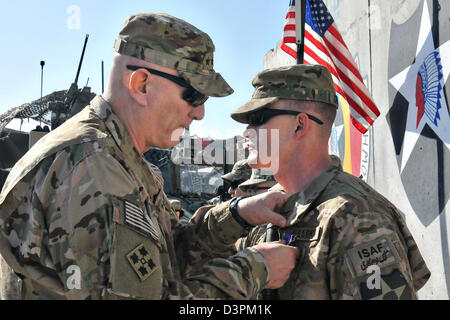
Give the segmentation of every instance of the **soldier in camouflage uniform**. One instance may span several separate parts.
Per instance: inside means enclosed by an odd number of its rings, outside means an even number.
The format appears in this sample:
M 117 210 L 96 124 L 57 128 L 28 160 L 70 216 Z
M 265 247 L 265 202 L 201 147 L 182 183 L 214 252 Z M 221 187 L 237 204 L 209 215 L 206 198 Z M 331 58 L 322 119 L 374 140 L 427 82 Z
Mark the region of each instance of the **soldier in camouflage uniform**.
M 265 170 L 257 169 L 253 169 L 248 165 L 247 160 L 243 160 L 236 162 L 231 172 L 222 176 L 222 179 L 231 183 L 230 187 L 228 191 L 231 196 L 236 197 L 251 195 L 256 195 L 267 191 L 276 183 L 275 179 L 271 173 Z M 217 204 L 203 206 L 198 209 L 190 220 L 195 223 L 201 219 L 208 211 L 221 202 L 215 203 Z
M 163 179 L 143 158 L 143 153 L 152 147 L 168 148 L 178 143 L 182 130 L 193 121 L 203 119 L 205 99 L 209 96 L 225 96 L 233 92 L 223 78 L 213 70 L 213 43 L 207 35 L 184 21 L 165 14 L 138 14 L 128 17 L 115 45 L 116 52 L 107 89 L 103 95 L 95 97 L 87 107 L 36 143 L 11 171 L 0 196 L 0 253 L 9 265 L 23 280 L 22 299 L 137 299 L 250 298 L 266 287 L 279 287 L 286 281 L 295 263 L 298 250 L 279 243 L 265 244 L 246 249 L 228 258 L 209 259 L 228 255 L 229 245 L 246 233 L 239 218 L 254 224 L 273 222 L 283 226 L 287 220 L 273 211 L 284 203 L 289 195 L 273 191 L 271 201 L 263 207 L 249 202 L 232 211 L 227 204 L 211 213 L 203 224 L 181 225 L 163 191 Z M 185 278 L 190 269 L 204 264 L 203 272 L 192 278 Z M 270 211 L 269 217 L 250 215 L 251 211 Z M 284 260 L 280 269 L 279 260 Z
M 243 195 L 242 191 L 238 189 L 238 186 L 245 181 L 250 178 L 252 170 L 248 164 L 246 159 L 235 162 L 232 171 L 220 177 L 225 181 L 230 184 L 228 191 L 229 194 L 233 197 L 239 196 Z
M 239 184 L 245 181 L 250 177 L 252 169 L 250 167 L 247 163 L 247 160 L 243 159 L 236 162 L 233 167 L 231 172 L 221 176 L 222 179 L 229 184 L 228 193 L 231 197 L 237 197 L 246 194 L 238 188 Z M 194 214 L 191 218 L 191 222 L 195 223 L 201 219 L 211 209 L 222 202 L 220 195 L 209 200 L 209 204 L 202 206 L 196 210 Z
M 257 169 L 253 168 L 250 178 L 239 185 L 238 188 L 246 195 L 254 195 L 266 192 L 277 183 L 272 173 L 269 171 L 261 169 Z
M 416 293 L 428 280 L 430 273 L 409 230 L 395 206 L 360 179 L 342 171 L 339 157 L 328 155 L 328 142 L 338 106 L 338 102 L 330 72 L 325 67 L 316 65 L 296 65 L 288 67 L 269 69 L 259 73 L 252 79 L 255 91 L 251 100 L 230 115 L 235 120 L 249 125 L 243 135 L 250 139 L 248 163 L 253 167 L 260 167 L 258 145 L 255 141 L 263 128 L 270 135 L 276 129 L 280 139 L 278 159 L 273 159 L 279 169 L 274 175 L 279 184 L 271 188 L 295 193 L 285 204 L 282 212 L 288 219 L 287 227 L 281 228 L 274 232 L 281 239 L 300 249 L 299 261 L 286 284 L 277 291 L 280 299 L 417 299 Z M 253 229 L 244 241 L 240 243 L 239 249 L 264 242 L 268 232 L 261 226 Z

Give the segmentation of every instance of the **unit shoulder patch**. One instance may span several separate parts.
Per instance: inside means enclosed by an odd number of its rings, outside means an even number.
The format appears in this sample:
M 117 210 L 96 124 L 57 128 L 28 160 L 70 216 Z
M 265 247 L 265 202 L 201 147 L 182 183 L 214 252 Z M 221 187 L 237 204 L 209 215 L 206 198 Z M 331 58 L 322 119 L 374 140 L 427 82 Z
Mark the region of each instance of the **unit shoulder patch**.
M 361 298 L 365 300 L 410 300 L 415 298 L 413 292 L 408 285 L 402 273 L 398 269 L 394 269 L 390 274 L 385 275 L 381 275 L 381 278 L 378 287 L 369 287 L 366 281 L 361 282 L 359 285 L 359 289 L 361 294 Z
M 144 244 L 140 244 L 140 245 L 130 252 L 126 257 L 133 269 L 137 274 L 141 281 L 145 281 L 154 271 L 158 269 L 154 262 L 151 258 L 150 252 L 145 248 Z

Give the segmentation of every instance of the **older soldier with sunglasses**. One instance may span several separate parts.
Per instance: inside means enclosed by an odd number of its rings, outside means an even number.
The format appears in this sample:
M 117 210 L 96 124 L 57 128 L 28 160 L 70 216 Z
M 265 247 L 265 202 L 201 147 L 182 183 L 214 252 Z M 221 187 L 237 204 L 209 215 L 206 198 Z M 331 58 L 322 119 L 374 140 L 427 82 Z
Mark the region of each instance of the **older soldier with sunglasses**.
M 257 245 L 229 257 L 230 245 L 247 232 L 241 225 L 243 220 L 256 224 L 268 222 L 284 225 L 286 219 L 272 211 L 281 206 L 289 196 L 281 192 L 272 193 L 272 199 L 247 204 L 239 213 L 227 206 L 205 218 L 204 223 L 181 225 L 163 191 L 163 180 L 143 159 L 143 153 L 153 147 L 168 148 L 177 144 L 184 128 L 204 117 L 204 103 L 209 96 L 222 97 L 232 93 L 232 89 L 213 68 L 213 44 L 209 36 L 183 20 L 164 14 L 136 14 L 128 18 L 115 43 L 115 53 L 109 83 L 104 94 L 95 98 L 85 109 L 40 140 L 12 169 L 0 196 L 0 253 L 11 267 L 23 280 L 23 299 L 170 299 L 215 298 L 248 299 L 265 288 L 275 288 L 284 284 L 294 266 L 298 250 L 280 243 Z M 203 272 L 194 277 L 185 278 L 191 268 L 204 265 Z M 261 213 L 247 217 L 253 210 Z
M 230 115 L 235 120 L 249 125 L 243 135 L 250 139 L 250 154 L 248 158 L 249 165 L 257 169 L 268 165 L 260 160 L 261 146 L 255 141 L 265 134 L 278 136 L 279 156 L 274 161 L 278 170 L 274 175 L 279 185 L 274 186 L 271 190 L 284 190 L 295 194 L 284 205 L 282 212 L 289 220 L 286 228 L 261 227 L 253 228 L 250 234 L 239 243 L 239 248 L 264 242 L 268 238 L 279 238 L 300 249 L 299 261 L 286 284 L 275 293 L 261 296 L 285 299 L 416 299 L 416 293 L 428 280 L 430 273 L 411 234 L 396 207 L 362 180 L 342 171 L 339 158 L 328 155 L 328 143 L 338 104 L 331 75 L 326 67 L 315 65 L 296 65 L 265 70 L 256 75 L 253 81 L 255 91 L 251 100 Z M 276 237 L 267 237 L 270 233 Z

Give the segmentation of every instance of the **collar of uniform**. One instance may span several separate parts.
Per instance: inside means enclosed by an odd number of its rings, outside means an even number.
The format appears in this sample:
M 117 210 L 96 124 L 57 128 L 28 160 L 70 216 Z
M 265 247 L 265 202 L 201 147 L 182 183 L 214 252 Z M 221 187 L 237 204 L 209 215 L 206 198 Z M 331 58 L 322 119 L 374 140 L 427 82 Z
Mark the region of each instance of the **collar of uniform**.
M 133 142 L 126 128 L 121 121 L 113 111 L 108 103 L 104 100 L 102 96 L 98 95 L 90 103 L 93 111 L 98 115 L 101 120 L 103 120 L 107 129 L 113 138 L 116 144 L 121 151 L 124 157 L 128 159 L 127 164 L 136 173 L 140 176 L 145 176 L 147 179 L 143 179 L 142 183 L 148 182 L 147 189 L 150 196 L 156 195 L 159 191 L 155 181 L 152 180 L 154 177 L 142 156 L 139 153 L 135 147 Z
M 308 211 L 310 207 L 319 196 L 329 183 L 338 173 L 342 171 L 342 167 L 339 158 L 335 156 L 330 156 L 331 164 L 329 168 L 324 171 L 318 176 L 302 191 L 295 194 L 288 199 L 283 207 L 281 214 L 286 216 L 288 226 L 296 224 L 300 220 L 304 213 Z
M 104 122 L 108 130 L 119 148 L 127 157 L 131 157 L 139 159 L 142 158 L 135 147 L 127 130 L 115 113 L 112 110 L 109 104 L 104 100 L 102 96 L 98 95 L 91 102 L 91 107 L 94 111 Z

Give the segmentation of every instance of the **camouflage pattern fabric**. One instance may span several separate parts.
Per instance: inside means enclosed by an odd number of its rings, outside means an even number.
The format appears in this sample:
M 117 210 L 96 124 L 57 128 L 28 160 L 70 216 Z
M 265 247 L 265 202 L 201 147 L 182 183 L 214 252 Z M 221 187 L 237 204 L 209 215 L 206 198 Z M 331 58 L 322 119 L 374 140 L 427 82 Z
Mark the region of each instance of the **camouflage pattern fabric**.
M 288 220 L 288 227 L 279 230 L 280 239 L 291 241 L 291 245 L 297 246 L 300 250 L 300 258 L 289 279 L 283 287 L 278 290 L 281 299 L 417 299 L 416 293 L 428 280 L 430 273 L 410 232 L 395 206 L 360 179 L 344 172 L 337 157 L 332 156 L 333 165 L 315 179 L 305 190 L 294 195 L 287 201 L 282 211 Z M 247 237 L 238 241 L 237 250 L 265 241 L 265 226 L 260 226 L 253 229 Z M 377 267 L 380 272 L 378 284 L 376 280 Z M 273 188 L 280 190 L 280 185 Z
M 249 115 L 270 105 L 282 99 L 321 102 L 332 108 L 339 108 L 338 100 L 330 71 L 325 66 L 319 65 L 306 65 L 301 64 L 284 67 L 274 68 L 264 70 L 255 75 L 251 83 L 255 89 L 251 100 L 231 113 L 231 117 L 236 121 L 247 124 Z
M 0 255 L 0 300 L 20 300 L 22 296 L 22 282 L 18 276 L 13 272 L 4 259 Z
M 183 225 L 177 219 L 163 190 L 162 180 L 136 150 L 126 129 L 101 96 L 97 96 L 85 109 L 37 142 L 13 168 L 0 194 L 0 253 L 9 265 L 24 278 L 22 299 L 169 299 L 220 298 L 246 299 L 256 295 L 268 282 L 268 265 L 262 254 L 253 249 L 246 249 L 226 259 L 221 258 L 235 253 L 229 248 L 244 232 L 225 206 L 211 214 L 200 223 Z M 203 272 L 191 278 L 184 277 L 192 269 L 203 265 Z
M 120 32 L 114 46 L 116 52 L 134 57 L 142 60 L 171 68 L 177 69 L 181 77 L 185 79 L 197 90 L 203 94 L 209 96 L 222 97 L 232 94 L 233 90 L 219 73 L 215 72 L 213 68 L 213 55 L 215 48 L 211 38 L 205 33 L 183 20 L 163 13 L 141 13 L 129 16 L 126 20 L 123 28 Z

